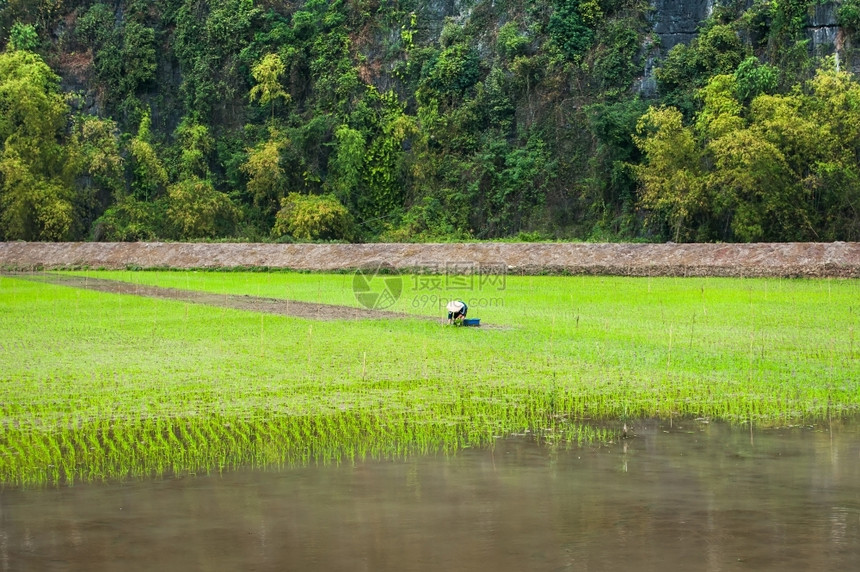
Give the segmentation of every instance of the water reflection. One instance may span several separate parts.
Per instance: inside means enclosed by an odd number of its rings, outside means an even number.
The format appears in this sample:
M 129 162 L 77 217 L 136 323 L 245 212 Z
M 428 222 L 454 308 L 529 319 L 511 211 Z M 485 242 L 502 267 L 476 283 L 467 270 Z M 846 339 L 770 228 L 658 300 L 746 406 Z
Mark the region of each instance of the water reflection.
M 691 423 L 671 428 L 653 423 L 635 425 L 633 439 L 598 447 L 552 450 L 524 440 L 501 440 L 494 450 L 465 450 L 453 458 L 424 457 L 395 462 L 369 462 L 346 467 L 315 467 L 277 471 L 240 471 L 222 475 L 35 491 L 4 490 L 0 495 L 0 566 L 4 570 L 399 570 L 661 570 L 770 570 L 853 569 L 860 560 L 860 443 L 857 426 L 756 432 L 751 441 L 749 430 Z

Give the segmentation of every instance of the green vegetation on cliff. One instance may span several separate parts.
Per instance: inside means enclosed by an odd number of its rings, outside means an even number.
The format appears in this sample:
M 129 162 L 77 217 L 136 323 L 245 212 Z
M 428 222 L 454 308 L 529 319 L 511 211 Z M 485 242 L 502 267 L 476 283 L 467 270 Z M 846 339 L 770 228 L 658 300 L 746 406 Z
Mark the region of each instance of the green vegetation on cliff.
M 860 232 L 860 87 L 851 70 L 858 7 L 846 1 L 836 10 L 838 59 L 811 45 L 808 26 L 816 1 L 720 3 L 692 41 L 665 50 L 653 28 L 651 3 L 638 0 L 464 0 L 457 2 L 398 0 L 274 1 L 262 0 L 36 0 L 0 0 L 0 233 L 0 240 L 147 240 L 151 239 L 322 240 L 578 239 L 589 240 L 857 240 Z

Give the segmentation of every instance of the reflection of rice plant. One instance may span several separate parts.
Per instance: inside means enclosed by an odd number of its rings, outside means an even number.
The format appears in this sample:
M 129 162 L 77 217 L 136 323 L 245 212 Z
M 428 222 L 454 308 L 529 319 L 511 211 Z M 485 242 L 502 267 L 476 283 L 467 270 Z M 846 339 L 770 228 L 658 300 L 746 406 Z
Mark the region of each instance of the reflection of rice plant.
M 697 416 L 763 425 L 784 425 L 850 415 L 860 405 L 860 369 L 854 345 L 860 282 L 572 277 L 507 277 L 504 306 L 481 309 L 482 322 L 508 329 L 447 329 L 427 320 L 317 322 L 189 304 L 77 290 L 0 277 L 0 482 L 20 485 L 220 470 L 241 465 L 280 466 L 313 462 L 346 462 L 367 456 L 390 457 L 492 444 L 495 437 L 526 433 L 552 446 L 607 441 L 614 433 L 585 423 L 653 417 Z M 99 272 L 97 276 L 181 288 L 355 305 L 350 276 L 282 273 Z M 415 308 L 401 298 L 391 309 L 432 314 L 436 308 Z

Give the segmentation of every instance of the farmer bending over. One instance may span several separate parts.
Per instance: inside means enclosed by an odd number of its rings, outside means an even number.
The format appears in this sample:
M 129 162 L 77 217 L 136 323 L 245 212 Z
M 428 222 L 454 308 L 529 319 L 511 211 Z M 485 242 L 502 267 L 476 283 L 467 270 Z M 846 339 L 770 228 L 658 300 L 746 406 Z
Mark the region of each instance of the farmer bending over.
M 467 306 L 463 301 L 457 300 L 452 300 L 447 304 L 446 308 L 448 311 L 448 324 L 450 325 L 456 323 L 462 324 L 463 319 L 465 318 L 468 310 Z

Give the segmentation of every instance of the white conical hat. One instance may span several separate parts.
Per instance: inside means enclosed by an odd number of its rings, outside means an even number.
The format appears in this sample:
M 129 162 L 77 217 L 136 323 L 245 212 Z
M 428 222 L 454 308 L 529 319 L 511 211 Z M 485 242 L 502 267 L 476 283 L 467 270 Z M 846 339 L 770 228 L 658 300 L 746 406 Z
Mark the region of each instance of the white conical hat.
M 447 303 L 446 309 L 450 312 L 456 312 L 460 310 L 464 307 L 464 302 L 453 300 Z

